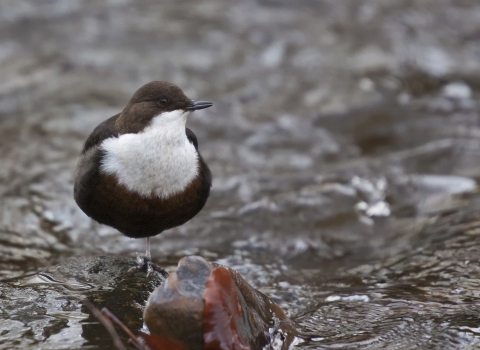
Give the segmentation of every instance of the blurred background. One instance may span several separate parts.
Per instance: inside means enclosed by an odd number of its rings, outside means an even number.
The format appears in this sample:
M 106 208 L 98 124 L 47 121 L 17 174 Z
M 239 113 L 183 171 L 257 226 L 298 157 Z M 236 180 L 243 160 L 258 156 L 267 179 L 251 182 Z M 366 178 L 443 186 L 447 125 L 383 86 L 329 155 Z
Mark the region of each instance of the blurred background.
M 443 348 L 479 345 L 478 289 L 480 282 L 477 218 L 477 181 L 480 177 L 480 2 L 473 0 L 204 0 L 135 1 L 131 0 L 1 0 L 0 13 L 0 276 L 12 296 L 0 311 L 0 345 L 11 349 L 13 336 L 23 335 L 23 348 L 50 342 L 48 349 L 61 348 L 63 331 L 79 326 L 80 319 L 65 317 L 58 327 L 58 315 L 39 310 L 35 321 L 20 313 L 17 294 L 26 293 L 26 286 L 15 280 L 67 261 L 70 257 L 133 256 L 144 249 L 144 241 L 126 238 L 111 228 L 95 224 L 78 209 L 72 196 L 74 166 L 86 138 L 96 125 L 122 110 L 135 90 L 152 79 L 177 83 L 190 98 L 214 101 L 214 107 L 192 114 L 187 124 L 197 135 L 201 151 L 214 175 L 212 194 L 203 211 L 189 223 L 152 239 L 153 260 L 170 268 L 184 255 L 197 254 L 237 269 L 250 283 L 275 299 L 297 322 L 304 335 L 300 348 L 375 348 L 396 342 L 400 347 Z M 85 341 L 79 334 L 74 345 L 81 349 Z M 56 338 L 44 329 L 57 325 Z M 429 307 L 428 316 L 417 311 Z M 41 293 L 32 286 L 28 293 Z

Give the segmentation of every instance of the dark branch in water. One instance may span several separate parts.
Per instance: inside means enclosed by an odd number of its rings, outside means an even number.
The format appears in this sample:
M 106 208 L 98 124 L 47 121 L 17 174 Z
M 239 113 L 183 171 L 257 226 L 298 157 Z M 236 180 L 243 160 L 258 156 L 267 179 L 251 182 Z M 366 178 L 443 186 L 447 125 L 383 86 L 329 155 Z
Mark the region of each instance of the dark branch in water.
M 90 311 L 100 322 L 106 328 L 110 335 L 114 343 L 115 347 L 119 350 L 127 350 L 123 344 L 115 328 L 110 319 L 97 309 L 91 302 L 86 299 L 82 300 L 82 304 L 86 306 Z
M 102 314 L 122 329 L 130 338 L 129 342 L 131 342 L 137 349 L 142 350 L 149 350 L 144 344 L 140 343 L 135 335 L 112 313 L 105 307 L 101 309 Z
M 137 337 L 112 313 L 108 309 L 104 307 L 101 311 L 96 308 L 89 300 L 85 299 L 82 302 L 100 322 L 107 330 L 110 334 L 115 346 L 119 350 L 127 350 L 120 338 L 115 328 L 114 324 L 121 328 L 126 334 L 130 337 L 129 342 L 139 350 L 150 350 L 147 346 L 138 341 Z

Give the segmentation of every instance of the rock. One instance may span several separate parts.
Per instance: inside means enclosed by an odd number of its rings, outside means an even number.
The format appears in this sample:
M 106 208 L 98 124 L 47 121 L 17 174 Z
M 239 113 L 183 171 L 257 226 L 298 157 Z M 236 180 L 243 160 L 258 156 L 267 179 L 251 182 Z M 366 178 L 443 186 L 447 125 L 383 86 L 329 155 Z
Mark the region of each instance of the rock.
M 194 350 L 203 348 L 202 316 L 204 305 L 202 298 L 206 283 L 213 268 L 211 264 L 200 258 L 194 257 L 188 257 L 181 259 L 175 272 L 171 273 L 168 279 L 150 295 L 144 313 L 144 322 L 148 327 L 152 335 L 164 338 L 170 338 L 175 339 L 188 346 L 189 349 Z
M 288 348 L 296 333 L 292 323 L 280 308 L 266 296 L 252 287 L 235 271 L 227 267 L 211 263 L 198 256 L 181 258 L 176 271 L 172 273 L 163 285 L 155 289 L 147 303 L 144 314 L 144 321 L 153 336 L 172 340 L 184 348 L 193 350 L 209 349 L 213 350 L 226 349 L 259 349 L 269 345 L 275 339 L 281 339 L 282 343 L 277 349 Z

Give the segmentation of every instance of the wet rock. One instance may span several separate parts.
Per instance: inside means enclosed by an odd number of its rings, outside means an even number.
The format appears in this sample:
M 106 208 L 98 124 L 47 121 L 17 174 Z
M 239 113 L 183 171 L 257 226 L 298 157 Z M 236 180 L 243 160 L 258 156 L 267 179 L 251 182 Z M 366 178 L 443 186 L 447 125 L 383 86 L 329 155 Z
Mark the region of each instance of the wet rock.
M 193 350 L 210 349 L 214 350 L 227 349 L 260 349 L 276 340 L 277 344 L 275 349 L 287 349 L 296 333 L 292 323 L 278 306 L 262 293 L 252 287 L 235 271 L 227 267 L 208 262 L 199 256 L 191 256 L 181 259 L 175 272 L 171 274 L 165 283 L 154 291 L 147 302 L 144 314 L 144 320 L 152 335 L 162 338 L 169 338 L 177 342 L 187 349 Z
M 158 336 L 164 338 L 170 338 L 179 341 L 193 350 L 198 349 L 203 349 L 202 315 L 204 307 L 202 296 L 205 288 L 205 284 L 209 277 L 213 266 L 200 258 L 188 257 L 181 259 L 175 272 L 171 273 L 165 283 L 154 291 L 149 298 L 144 313 L 144 322 L 148 327 L 152 335 Z

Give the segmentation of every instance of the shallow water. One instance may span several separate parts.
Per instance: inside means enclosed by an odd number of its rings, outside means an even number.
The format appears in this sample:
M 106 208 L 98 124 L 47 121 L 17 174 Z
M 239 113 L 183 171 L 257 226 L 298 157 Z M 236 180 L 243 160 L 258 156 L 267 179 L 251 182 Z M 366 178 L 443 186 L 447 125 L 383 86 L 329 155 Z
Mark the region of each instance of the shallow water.
M 106 305 L 134 331 L 140 329 L 143 303 L 157 281 L 123 277 L 136 252 L 144 251 L 144 242 L 123 237 L 114 230 L 91 222 L 76 206 L 72 197 L 73 173 L 77 156 L 87 135 L 99 122 L 119 112 L 135 89 L 149 80 L 162 79 L 179 84 L 191 98 L 215 101 L 214 107 L 194 113 L 188 122 L 215 177 L 211 196 L 204 210 L 189 223 L 151 240 L 154 261 L 172 271 L 180 257 L 193 253 L 232 267 L 284 308 L 302 331 L 297 349 L 373 349 L 385 347 L 431 349 L 480 348 L 479 289 L 479 197 L 476 184 L 480 174 L 480 114 L 479 4 L 475 1 L 345 1 L 203 1 L 50 1 L 46 2 L 6 0 L 0 4 L 0 246 L 0 349 L 106 349 L 112 346 L 102 327 L 83 310 L 78 301 L 87 295 L 99 306 Z

